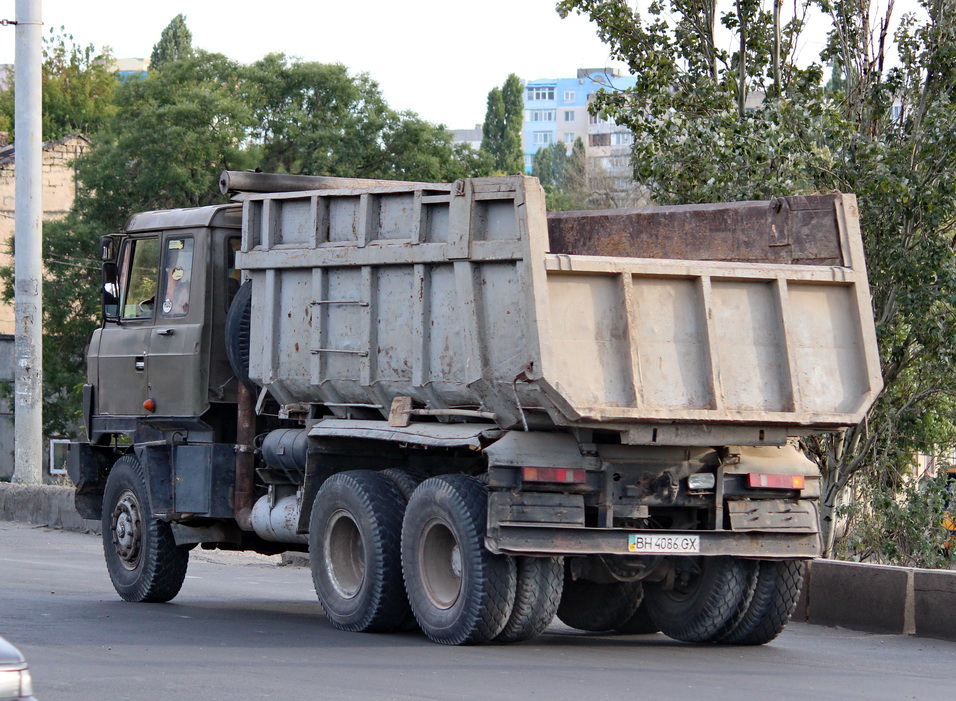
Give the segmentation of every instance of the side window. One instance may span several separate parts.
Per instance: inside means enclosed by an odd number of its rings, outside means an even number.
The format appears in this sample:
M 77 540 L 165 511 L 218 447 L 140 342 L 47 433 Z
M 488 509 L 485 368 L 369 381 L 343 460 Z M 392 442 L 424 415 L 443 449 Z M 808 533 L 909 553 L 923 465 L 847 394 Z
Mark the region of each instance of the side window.
M 131 239 L 123 257 L 123 275 L 126 279 L 122 281 L 123 297 L 121 306 L 123 319 L 141 319 L 152 318 L 156 295 L 159 258 L 159 240 L 155 238 Z M 130 261 L 129 267 L 126 267 L 126 261 Z
M 178 237 L 166 239 L 161 298 L 160 316 L 166 318 L 187 316 L 189 309 L 193 256 L 193 248 L 194 240 L 190 237 Z

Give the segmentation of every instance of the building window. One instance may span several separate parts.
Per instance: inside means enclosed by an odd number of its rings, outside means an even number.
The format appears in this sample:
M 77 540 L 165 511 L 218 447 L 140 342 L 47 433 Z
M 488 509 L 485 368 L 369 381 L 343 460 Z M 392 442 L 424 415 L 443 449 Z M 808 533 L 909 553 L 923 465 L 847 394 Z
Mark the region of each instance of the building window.
M 633 134 L 629 132 L 617 132 L 613 134 L 613 144 L 618 146 L 623 145 L 631 145 L 633 142 Z
M 555 110 L 532 110 L 530 113 L 530 121 L 535 122 L 551 122 L 555 121 Z
M 565 132 L 563 139 L 564 143 L 570 145 L 574 143 L 576 136 L 575 132 Z
M 539 132 L 533 132 L 533 143 L 536 145 L 548 145 L 552 143 L 552 132 L 543 131 Z
M 575 122 L 575 112 L 572 110 L 564 110 L 564 122 Z
M 555 98 L 555 87 L 530 87 L 527 89 L 528 95 L 528 101 L 537 101 L 548 100 L 553 101 Z
M 525 155 L 524 159 L 525 161 L 525 170 L 530 172 L 533 167 L 534 155 Z
M 589 142 L 590 146 L 595 147 L 606 146 L 610 146 L 610 134 L 590 134 L 589 137 Z
M 564 102 L 575 102 L 575 90 L 568 90 L 564 92 Z
M 602 124 L 608 123 L 609 120 L 602 118 L 598 115 L 590 114 L 589 117 L 589 124 L 593 125 Z

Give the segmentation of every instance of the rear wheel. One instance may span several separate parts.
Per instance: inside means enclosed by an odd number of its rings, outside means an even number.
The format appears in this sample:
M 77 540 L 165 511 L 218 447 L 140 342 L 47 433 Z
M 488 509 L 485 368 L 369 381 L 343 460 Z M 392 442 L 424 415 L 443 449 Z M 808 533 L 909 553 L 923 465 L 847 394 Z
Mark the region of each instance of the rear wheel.
M 649 613 L 654 623 L 669 637 L 686 642 L 714 642 L 730 632 L 741 620 L 751 597 L 755 581 L 756 565 L 751 561 L 725 557 L 701 557 L 681 561 L 673 583 L 669 587 L 661 583 L 645 583 L 645 595 Z
M 400 535 L 405 503 L 401 493 L 392 481 L 378 473 L 362 470 L 335 474 L 323 483 L 316 496 L 310 522 L 309 546 L 312 575 L 316 593 L 328 618 L 336 628 L 351 631 L 388 631 L 400 628 L 409 611 L 402 580 L 400 556 Z
M 134 602 L 167 602 L 178 594 L 183 584 L 188 564 L 188 547 L 176 545 L 170 525 L 153 517 L 144 471 L 138 459 L 131 454 L 119 459 L 109 473 L 104 491 L 102 523 L 102 538 L 106 563 L 113 586 L 124 600 Z
M 761 645 L 769 642 L 780 634 L 790 618 L 803 584 L 806 566 L 804 561 L 791 560 L 787 561 L 759 561 L 754 593 L 740 621 L 731 631 L 717 642 L 724 644 Z
M 416 618 L 423 631 L 434 642 L 451 645 L 488 643 L 500 634 L 509 620 L 515 599 L 516 567 L 514 559 L 508 556 L 491 554 L 484 546 L 487 493 L 486 487 L 473 477 L 455 474 L 428 479 L 417 488 L 408 504 L 402 530 L 402 559 L 407 594 Z
M 643 594 L 641 582 L 623 582 L 601 583 L 584 580 L 574 580 L 567 566 L 565 570 L 563 592 L 557 615 L 560 620 L 570 627 L 592 632 L 602 632 L 612 630 L 629 620 L 634 614 L 641 602 Z
M 515 602 L 507 624 L 495 640 L 501 643 L 518 642 L 531 639 L 544 631 L 554 618 L 561 600 L 564 568 L 562 558 L 521 556 L 516 558 L 517 570 L 517 580 Z
M 653 621 L 647 608 L 646 602 L 642 601 L 640 606 L 630 618 L 614 628 L 616 632 L 624 634 L 652 634 L 660 632 L 659 626 Z
M 406 502 L 410 499 L 412 494 L 419 484 L 427 478 L 427 475 L 418 471 L 410 469 L 391 468 L 381 471 L 381 474 L 387 477 L 395 483 Z

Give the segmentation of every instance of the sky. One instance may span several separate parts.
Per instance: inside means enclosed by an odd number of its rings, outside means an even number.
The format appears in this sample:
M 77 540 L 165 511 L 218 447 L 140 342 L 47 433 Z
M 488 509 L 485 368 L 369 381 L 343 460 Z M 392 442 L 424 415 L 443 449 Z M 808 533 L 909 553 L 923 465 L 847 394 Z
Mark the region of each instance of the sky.
M 193 45 L 248 64 L 273 51 L 306 60 L 344 64 L 355 72 L 366 72 L 377 81 L 392 108 L 416 111 L 421 117 L 453 129 L 470 128 L 484 120 L 486 93 L 513 72 L 523 79 L 574 77 L 577 69 L 622 65 L 611 61 L 608 49 L 597 37 L 593 24 L 576 14 L 562 20 L 555 11 L 555 0 L 307 0 L 218 0 L 169 0 L 135 3 L 130 0 L 42 0 L 42 17 L 45 31 L 63 26 L 80 45 L 109 46 L 117 58 L 148 57 L 162 30 L 177 13 L 183 13 L 193 36 Z M 14 63 L 15 29 L 0 26 L 0 63 Z M 15 1 L 0 0 L 0 19 L 15 19 Z M 917 0 L 896 0 L 895 16 L 915 7 Z M 814 31 L 802 54 L 813 55 L 813 40 L 822 40 L 823 29 Z

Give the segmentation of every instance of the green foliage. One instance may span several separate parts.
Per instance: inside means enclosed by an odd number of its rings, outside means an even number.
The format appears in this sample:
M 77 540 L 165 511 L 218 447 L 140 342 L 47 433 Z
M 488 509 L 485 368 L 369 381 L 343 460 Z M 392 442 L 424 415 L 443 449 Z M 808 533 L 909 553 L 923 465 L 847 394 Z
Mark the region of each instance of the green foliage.
M 946 474 L 918 481 L 908 480 L 900 485 L 888 484 L 864 473 L 856 483 L 856 500 L 840 509 L 840 516 L 846 520 L 846 537 L 838 544 L 836 553 L 848 559 L 926 568 L 941 568 L 950 566 L 956 558 L 952 534 L 945 526 L 949 505 L 956 505 L 956 482 Z
M 377 84 L 368 75 L 351 76 L 343 65 L 293 61 L 280 54 L 270 54 L 245 69 L 243 84 L 244 98 L 252 109 L 252 136 L 260 146 L 260 167 L 265 171 L 337 176 L 429 181 L 452 179 L 474 172 L 485 173 L 488 168 L 472 149 L 453 147 L 450 133 L 443 128 L 426 122 L 412 112 L 396 112 L 387 105 Z
M 434 181 L 490 174 L 491 160 L 466 145 L 452 144 L 450 132 L 409 112 L 392 111 L 369 76 L 350 76 L 343 66 L 291 61 L 280 55 L 270 55 L 247 67 L 223 56 L 194 49 L 181 15 L 167 27 L 155 49 L 149 77 L 121 84 L 102 69 L 92 48 L 76 49 L 66 37 L 48 44 L 47 65 L 48 82 L 61 88 L 63 111 L 78 120 L 70 124 L 91 131 L 91 150 L 77 162 L 77 196 L 68 218 L 44 225 L 44 431 L 51 436 L 74 431 L 80 417 L 80 395 L 85 376 L 85 348 L 99 318 L 99 236 L 119 230 L 132 213 L 145 210 L 202 205 L 225 201 L 218 189 L 218 174 L 225 169 L 241 170 L 254 167 L 296 173 Z M 12 298 L 13 267 L 0 270 L 6 300 Z M 0 122 L 5 98 L 13 98 L 0 93 Z
M 562 211 L 586 208 L 589 193 L 586 172 L 585 148 L 582 140 L 577 138 L 569 154 L 566 144 L 557 143 L 539 149 L 533 161 L 532 174 L 539 179 L 546 192 L 548 211 Z
M 98 237 L 106 232 L 72 214 L 62 221 L 46 221 L 43 226 L 43 257 L 44 265 L 43 288 L 43 340 L 44 434 L 48 436 L 69 436 L 81 422 L 82 412 L 79 400 L 86 377 L 85 353 L 98 313 L 98 282 L 100 278 L 98 259 Z M 0 278 L 3 282 L 3 300 L 13 302 L 13 265 L 0 269 Z
M 77 174 L 79 183 L 76 212 L 84 221 L 99 223 L 103 233 L 119 229 L 130 214 L 140 210 L 202 205 L 223 200 L 217 185 L 219 172 L 227 168 L 237 169 L 247 165 L 241 147 L 247 133 L 250 111 L 236 88 L 242 67 L 220 55 L 196 51 L 139 81 L 131 81 L 117 88 L 115 116 L 93 138 L 93 148 L 78 164 Z
M 956 217 L 956 4 L 942 0 L 923 0 L 927 21 L 905 16 L 895 37 L 869 30 L 883 25 L 887 18 L 871 16 L 870 3 L 809 0 L 831 18 L 832 28 L 820 62 L 801 68 L 792 59 L 803 26 L 801 4 L 794 19 L 784 23 L 779 12 L 766 13 L 752 0 L 736 0 L 733 10 L 718 18 L 714 0 L 654 0 L 643 13 L 618 0 L 561 0 L 559 13 L 581 12 L 596 22 L 614 57 L 626 61 L 638 80 L 631 91 L 599 93 L 591 109 L 633 130 L 636 177 L 659 203 L 737 200 L 838 190 L 857 193 L 881 355 L 884 391 L 864 422 L 841 433 L 806 438 L 804 445 L 824 474 L 824 526 L 831 524 L 841 495 L 861 471 L 888 489 L 905 489 L 897 476 L 907 471 L 915 453 L 934 445 L 945 451 L 956 443 L 952 398 L 956 393 L 956 267 L 952 247 Z M 713 40 L 718 21 L 733 33 L 732 51 L 721 50 Z M 896 44 L 900 65 L 890 68 L 884 59 Z M 824 85 L 824 63 L 832 66 L 832 78 Z M 745 105 L 742 100 L 755 93 L 765 98 Z M 863 496 L 876 500 L 880 493 L 864 489 Z
M 519 174 L 524 172 L 524 164 L 522 140 L 523 110 L 523 86 L 517 75 L 510 74 L 501 88 L 495 87 L 488 93 L 486 115 L 483 127 L 483 137 L 481 150 L 491 160 L 494 171 L 503 174 Z
M 44 140 L 55 140 L 74 133 L 88 134 L 97 130 L 114 112 L 112 98 L 117 85 L 115 77 L 106 67 L 112 59 L 109 52 L 98 52 L 92 45 L 78 46 L 62 26 L 59 31 L 51 30 L 44 40 L 42 78 L 42 134 Z M 0 130 L 10 132 L 14 137 L 14 87 L 11 83 L 10 88 L 0 92 Z
M 150 71 L 159 71 L 167 64 L 186 57 L 192 53 L 192 32 L 187 28 L 184 14 L 177 14 L 163 30 L 159 40 L 153 47 L 150 60 Z

